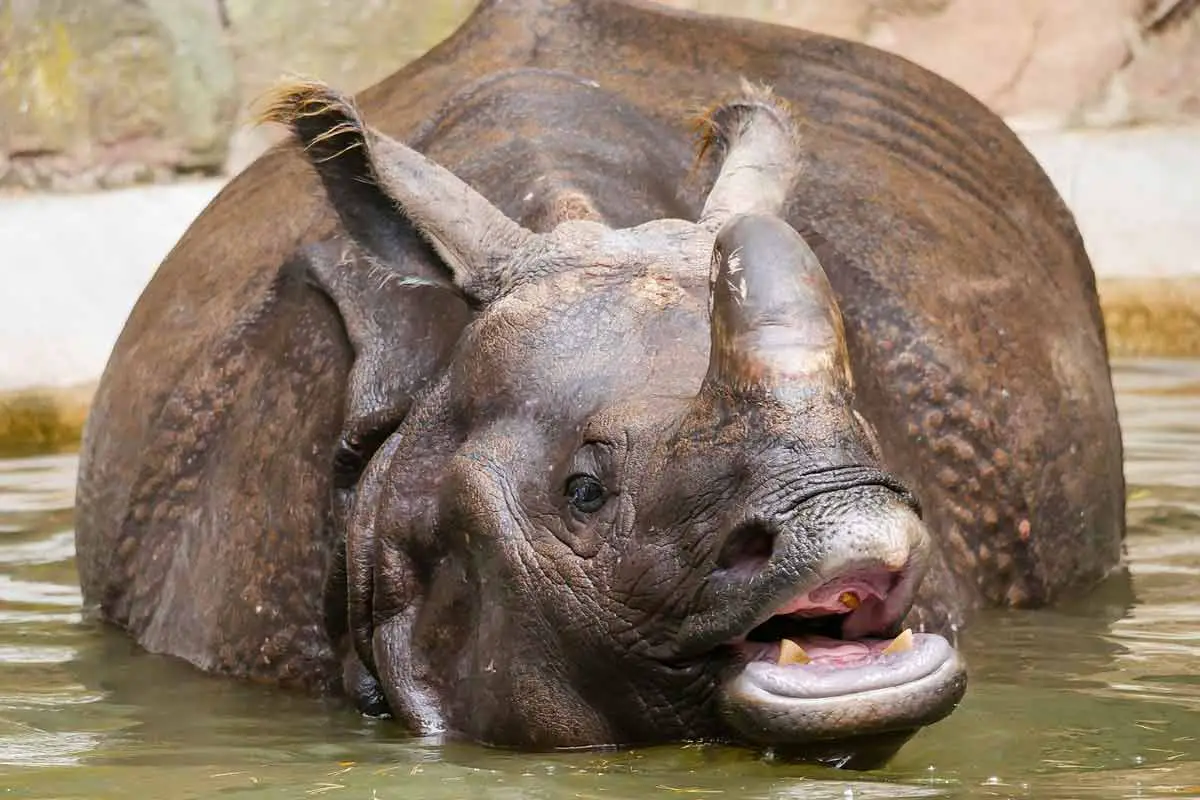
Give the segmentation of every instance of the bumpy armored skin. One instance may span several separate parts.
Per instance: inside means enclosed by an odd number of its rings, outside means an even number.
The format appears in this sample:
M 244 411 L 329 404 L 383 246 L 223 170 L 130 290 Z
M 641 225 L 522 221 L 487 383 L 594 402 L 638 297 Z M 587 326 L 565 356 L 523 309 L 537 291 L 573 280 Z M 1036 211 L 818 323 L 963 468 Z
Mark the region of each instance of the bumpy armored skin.
M 547 747 L 700 739 L 800 747 L 833 759 L 881 741 L 889 753 L 911 730 L 946 715 L 964 691 L 963 665 L 938 634 L 983 606 L 1039 606 L 1088 589 L 1118 564 L 1125 523 L 1121 447 L 1093 274 L 1069 212 L 1032 158 L 1000 120 L 960 90 L 904 60 L 857 44 L 780 27 L 673 12 L 632 0 L 490 0 L 446 42 L 355 100 L 313 83 L 282 89 L 266 117 L 289 126 L 300 144 L 275 149 L 234 180 L 196 221 L 164 263 L 130 316 L 99 386 L 81 456 L 77 525 L 78 564 L 86 604 L 152 651 L 173 654 L 212 672 L 350 695 L 363 711 L 391 714 L 414 732 L 449 731 L 496 744 Z M 698 115 L 707 153 L 695 155 Z

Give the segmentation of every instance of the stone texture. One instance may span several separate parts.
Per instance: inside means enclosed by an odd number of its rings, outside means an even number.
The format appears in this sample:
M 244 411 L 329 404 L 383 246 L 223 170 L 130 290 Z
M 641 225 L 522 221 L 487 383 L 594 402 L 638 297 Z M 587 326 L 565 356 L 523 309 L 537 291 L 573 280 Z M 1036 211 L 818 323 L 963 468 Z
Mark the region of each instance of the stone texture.
M 666 5 L 708 13 L 737 16 L 799 27 L 849 39 L 861 40 L 866 34 L 880 0 L 755 0 L 658 0 Z M 913 5 L 944 4 L 939 0 L 930 0 L 923 4 L 918 1 Z
M 1044 131 L 1024 134 L 1023 141 L 1039 161 L 1074 214 L 1096 273 L 1101 277 L 1138 275 L 1148 277 L 1200 276 L 1200 123 L 1187 126 L 1126 128 L 1115 130 Z
M 869 42 L 907 57 L 957 82 L 1005 117 L 1033 119 L 1038 126 L 1070 124 L 1078 112 L 1101 96 L 1110 78 L 1129 56 L 1128 27 L 1143 0 L 956 0 L 936 14 L 925 16 L 896 16 L 876 22 L 865 38 Z
M 450 34 L 472 11 L 476 0 L 442 0 L 436 3 L 400 3 L 389 0 L 362 0 L 350 4 L 341 0 L 295 0 L 284 3 L 274 0 L 224 0 L 229 25 L 234 32 L 234 49 L 243 95 L 253 98 L 283 75 L 336 76 L 339 84 L 354 92 L 378 81 Z
M 130 183 L 174 171 L 211 170 L 221 165 L 236 104 L 233 65 L 225 49 L 216 0 L 0 0 L 0 153 L 0 185 L 63 188 Z
M 1145 15 L 1129 60 L 1111 81 L 1105 103 L 1100 106 L 1100 110 L 1111 109 L 1108 120 L 1098 113 L 1088 120 L 1093 124 L 1104 124 L 1113 120 L 1127 123 L 1176 122 L 1200 119 L 1200 2 L 1196 0 L 1163 0 L 1155 4 L 1159 11 Z
M 869 43 L 901 55 L 953 80 L 1023 129 L 1175 119 L 1200 115 L 1197 64 L 1200 59 L 1200 21 L 1195 0 L 836 0 L 764 0 L 745 2 L 730 0 L 667 0 L 668 4 L 709 12 L 735 14 L 792 25 Z
M 211 180 L 97 193 L 0 198 L 0 274 L 5 282 L 0 294 L 0 392 L 37 387 L 71 385 L 95 380 L 100 374 L 128 314 L 152 274 L 189 225 L 221 187 L 220 181 Z

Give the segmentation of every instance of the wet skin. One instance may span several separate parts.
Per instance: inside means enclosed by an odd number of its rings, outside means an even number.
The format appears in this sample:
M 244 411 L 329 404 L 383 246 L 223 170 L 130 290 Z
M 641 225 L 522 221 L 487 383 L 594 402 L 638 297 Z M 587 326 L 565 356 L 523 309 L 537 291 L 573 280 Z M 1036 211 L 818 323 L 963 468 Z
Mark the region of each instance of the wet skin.
M 1120 446 L 1091 271 L 1069 216 L 1043 174 L 999 120 L 943 81 L 878 51 L 796 31 L 667 13 L 634 3 L 486 3 L 451 40 L 350 105 L 316 83 L 284 87 L 267 113 L 305 146 L 273 152 L 232 183 L 182 239 L 138 304 L 106 370 L 87 431 L 79 482 L 78 563 L 86 601 L 150 650 L 178 655 L 209 671 L 347 693 L 367 713 L 389 713 L 414 732 L 446 731 L 493 744 L 540 748 L 705 739 L 736 742 L 861 766 L 887 756 L 914 730 L 949 713 L 965 690 L 964 666 L 939 633 L 979 605 L 1039 605 L 1086 589 L 1118 562 L 1123 514 Z M 708 106 L 707 151 L 697 163 L 687 111 Z M 773 87 L 775 95 L 740 85 L 739 74 Z

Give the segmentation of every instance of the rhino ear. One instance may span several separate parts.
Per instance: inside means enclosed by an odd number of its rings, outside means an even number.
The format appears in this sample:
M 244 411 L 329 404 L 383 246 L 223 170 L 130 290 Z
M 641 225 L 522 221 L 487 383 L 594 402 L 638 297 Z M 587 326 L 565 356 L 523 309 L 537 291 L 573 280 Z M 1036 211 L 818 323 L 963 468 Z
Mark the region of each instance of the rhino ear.
M 781 215 L 800 170 L 800 131 L 790 106 L 768 88 L 743 82 L 741 95 L 736 99 L 718 106 L 699 122 L 701 159 L 709 150 L 716 150 L 723 160 L 719 174 L 706 200 L 699 223 L 715 233 L 734 217 L 744 214 Z
M 476 304 L 485 304 L 506 291 L 504 276 L 510 272 L 496 268 L 512 261 L 515 253 L 529 246 L 539 237 L 512 220 L 462 180 L 414 150 L 366 126 L 349 98 L 316 81 L 283 84 L 270 97 L 260 120 L 287 125 L 303 146 L 307 158 L 319 175 L 327 195 L 351 237 L 373 255 L 387 263 L 408 222 L 433 246 L 459 289 Z

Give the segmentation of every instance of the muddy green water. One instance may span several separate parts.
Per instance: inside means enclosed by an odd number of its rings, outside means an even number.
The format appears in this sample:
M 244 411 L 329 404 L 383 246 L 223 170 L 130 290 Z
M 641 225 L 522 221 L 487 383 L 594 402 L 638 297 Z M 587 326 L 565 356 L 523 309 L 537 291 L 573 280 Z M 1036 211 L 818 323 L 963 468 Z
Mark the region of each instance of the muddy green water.
M 365 721 L 338 704 L 205 677 L 179 662 L 138 652 L 120 635 L 82 620 L 73 562 L 72 499 L 76 462 L 69 456 L 0 461 L 0 792 L 16 797 L 57 798 L 327 797 L 332 798 L 696 798 L 1053 797 L 1200 797 L 1200 362 L 1131 362 L 1118 365 L 1116 376 L 1126 437 L 1130 488 L 1129 577 L 1113 579 L 1095 594 L 1057 611 L 992 614 L 976 619 L 960 640 L 973 673 L 964 705 L 946 721 L 920 733 L 886 769 L 861 774 L 770 762 L 734 748 L 679 746 L 626 752 L 519 755 L 470 746 L 406 739 L 388 723 Z

